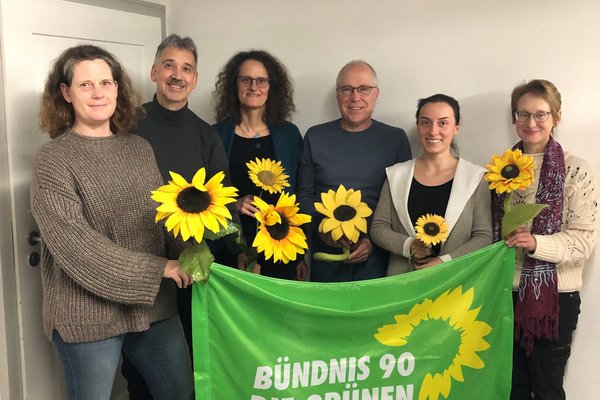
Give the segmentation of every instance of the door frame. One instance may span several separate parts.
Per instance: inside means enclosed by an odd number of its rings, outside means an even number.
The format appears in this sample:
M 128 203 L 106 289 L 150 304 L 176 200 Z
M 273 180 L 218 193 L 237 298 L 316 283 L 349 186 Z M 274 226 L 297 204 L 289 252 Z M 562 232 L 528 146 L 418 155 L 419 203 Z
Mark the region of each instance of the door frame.
M 22 398 L 21 383 L 21 372 L 17 296 L 16 289 L 16 274 L 14 256 L 13 221 L 8 155 L 7 129 L 5 103 L 4 80 L 3 31 L 0 30 L 0 176 L 0 219 L 3 225 L 0 229 L 0 399 Z M 0 8 L 0 25 L 3 16 Z
M 14 202 L 11 177 L 9 169 L 8 136 L 6 118 L 4 83 L 6 79 L 4 68 L 4 46 L 3 29 L 0 29 L 0 220 L 4 223 L 0 228 L 0 400 L 18 399 L 23 397 L 23 380 L 21 364 L 21 354 L 20 331 L 15 258 L 14 221 Z M 72 2 L 160 18 L 161 23 L 161 38 L 166 37 L 166 6 L 141 0 L 65 0 Z M 0 28 L 4 17 L 0 9 Z

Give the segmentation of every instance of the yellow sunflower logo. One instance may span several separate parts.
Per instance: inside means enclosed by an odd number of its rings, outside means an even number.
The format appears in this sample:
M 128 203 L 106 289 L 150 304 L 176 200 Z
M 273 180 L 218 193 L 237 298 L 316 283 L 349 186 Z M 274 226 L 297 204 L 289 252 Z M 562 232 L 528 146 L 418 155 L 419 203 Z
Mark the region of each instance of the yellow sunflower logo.
M 257 160 L 247 162 L 246 165 L 249 169 L 248 174 L 253 183 L 260 189 L 269 191 L 271 193 L 280 193 L 284 187 L 289 187 L 288 176 L 285 172 L 280 161 L 276 162 L 268 158 L 264 159 L 255 158 Z
M 493 156 L 491 163 L 486 166 L 488 172 L 484 175 L 484 179 L 490 183 L 489 188 L 500 194 L 505 192 L 509 193 L 515 190 L 522 190 L 533 184 L 534 176 L 535 161 L 531 156 L 523 155 L 521 150 L 517 149 L 513 151 L 507 149 L 502 156 Z
M 258 252 L 264 252 L 266 260 L 272 257 L 275 262 L 280 261 L 287 264 L 290 261 L 296 260 L 297 254 L 304 254 L 307 247 L 305 234 L 299 226 L 305 223 L 310 222 L 311 218 L 309 215 L 298 213 L 299 209 L 295 195 L 289 195 L 284 192 L 282 192 L 275 206 L 266 203 L 260 197 L 254 196 L 254 203 L 259 210 L 255 215 L 259 225 L 256 236 L 252 245 L 256 248 Z
M 462 370 L 463 366 L 481 370 L 486 365 L 477 353 L 487 350 L 490 346 L 483 338 L 492 331 L 492 327 L 486 323 L 476 320 L 481 307 L 471 309 L 473 302 L 474 292 L 472 288 L 463 293 L 461 285 L 453 290 L 444 292 L 435 300 L 425 299 L 422 303 L 414 305 L 409 314 L 401 314 L 395 316 L 396 323 L 378 328 L 378 333 L 374 335 L 377 340 L 384 345 L 391 346 L 402 346 L 406 345 L 413 330 L 422 323 L 434 320 L 446 321 L 449 327 L 460 333 L 460 343 L 450 365 L 442 371 L 433 374 L 427 373 L 421 385 L 419 400 L 437 400 L 441 394 L 445 399 L 450 395 L 452 379 L 463 383 L 464 379 Z
M 448 227 L 443 217 L 435 214 L 427 214 L 418 218 L 415 226 L 416 238 L 429 245 L 434 245 L 445 242 L 448 236 Z
M 171 181 L 152 192 L 151 199 L 163 204 L 157 207 L 156 222 L 166 218 L 166 228 L 176 236 L 180 235 L 185 242 L 192 236 L 199 243 L 203 240 L 205 228 L 217 234 L 222 228 L 226 228 L 231 215 L 225 204 L 234 202 L 238 190 L 233 187 L 224 187 L 222 183 L 224 172 L 219 172 L 205 183 L 206 173 L 205 168 L 200 168 L 194 176 L 190 184 L 181 175 L 170 171 Z
M 372 214 L 372 211 L 367 204 L 361 201 L 361 190 L 347 189 L 341 184 L 336 191 L 330 190 L 326 193 L 321 193 L 321 198 L 322 202 L 314 202 L 316 211 L 317 211 L 325 216 L 318 227 L 319 232 L 326 233 L 330 232 L 334 241 L 339 240 L 344 234 L 350 242 L 355 243 L 358 241 L 360 232 L 367 233 L 367 223 L 366 218 Z

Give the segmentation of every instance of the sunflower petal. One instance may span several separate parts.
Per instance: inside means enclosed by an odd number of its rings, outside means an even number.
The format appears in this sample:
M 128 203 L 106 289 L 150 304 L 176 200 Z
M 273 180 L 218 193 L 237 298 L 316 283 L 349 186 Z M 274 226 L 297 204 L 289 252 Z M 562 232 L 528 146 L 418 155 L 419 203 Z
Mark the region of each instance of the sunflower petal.
M 169 171 L 170 176 L 171 174 L 172 181 L 174 184 L 182 188 L 186 187 L 191 185 L 190 184 L 181 175 L 172 171 Z

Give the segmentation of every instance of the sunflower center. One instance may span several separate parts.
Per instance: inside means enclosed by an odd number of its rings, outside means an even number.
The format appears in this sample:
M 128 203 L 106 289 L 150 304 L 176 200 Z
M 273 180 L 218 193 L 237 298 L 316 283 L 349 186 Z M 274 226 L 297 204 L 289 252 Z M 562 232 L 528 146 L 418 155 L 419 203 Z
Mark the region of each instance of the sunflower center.
M 260 171 L 257 175 L 259 180 L 264 184 L 270 186 L 276 183 L 277 179 L 277 177 L 273 172 L 269 171 Z
M 501 171 L 501 176 L 506 179 L 513 179 L 519 176 L 520 171 L 518 167 L 516 165 L 512 164 L 507 164 L 509 165 L 504 166 L 502 170 Z
M 427 222 L 423 227 L 424 232 L 429 236 L 436 236 L 439 232 L 440 234 L 440 228 L 437 224 L 432 222 Z
M 347 205 L 340 205 L 334 210 L 333 215 L 337 221 L 346 221 L 350 220 L 354 218 L 356 214 L 356 210 L 352 207 Z
M 287 217 L 283 214 L 279 212 L 281 219 L 281 223 L 276 223 L 273 225 L 266 227 L 267 231 L 271 237 L 275 240 L 281 240 L 287 237 L 288 233 L 289 233 L 290 227 Z
M 194 187 L 189 187 L 184 189 L 178 194 L 177 199 L 177 204 L 180 209 L 185 212 L 190 213 L 197 213 L 201 212 L 205 210 L 209 207 L 211 202 L 211 198 L 208 192 L 201 191 Z

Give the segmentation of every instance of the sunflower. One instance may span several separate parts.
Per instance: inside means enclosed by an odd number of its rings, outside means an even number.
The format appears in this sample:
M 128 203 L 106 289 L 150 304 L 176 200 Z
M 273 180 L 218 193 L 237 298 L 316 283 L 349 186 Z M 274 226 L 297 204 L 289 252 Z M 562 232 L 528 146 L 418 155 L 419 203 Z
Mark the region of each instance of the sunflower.
M 276 162 L 268 158 L 264 158 L 262 159 L 256 158 L 256 161 L 250 161 L 245 164 L 249 169 L 248 174 L 253 183 L 260 189 L 269 191 L 271 194 L 276 193 L 280 193 L 283 189 L 283 187 L 289 187 L 290 185 L 286 178 L 290 177 L 285 173 L 280 161 Z
M 372 214 L 372 211 L 367 204 L 361 201 L 361 190 L 347 189 L 341 184 L 336 192 L 330 189 L 327 193 L 321 193 L 322 202 L 315 202 L 314 204 L 317 211 L 325 216 L 319 226 L 319 232 L 326 233 L 331 232 L 332 238 L 335 242 L 344 235 L 347 239 L 353 243 L 357 242 L 359 238 L 359 232 L 367 233 L 367 223 L 366 218 Z
M 458 286 L 453 290 L 444 292 L 436 300 L 426 299 L 421 303 L 414 305 L 408 314 L 395 315 L 395 323 L 378 328 L 378 333 L 373 336 L 382 344 L 389 346 L 403 346 L 407 344 L 413 331 L 421 324 L 430 323 L 434 320 L 448 322 L 448 330 L 453 330 L 460 335 L 460 341 L 450 364 L 441 371 L 434 373 L 427 373 L 421 385 L 419 399 L 438 399 L 440 395 L 447 399 L 451 391 L 452 380 L 464 382 L 463 366 L 479 370 L 485 367 L 484 362 L 477 353 L 485 351 L 490 347 L 489 343 L 483 338 L 493 331 L 491 326 L 484 322 L 476 320 L 481 307 L 472 309 L 474 294 L 473 287 L 462 293 L 462 287 Z
M 175 236 L 181 235 L 182 239 L 186 241 L 192 236 L 199 244 L 203 239 L 205 228 L 215 233 L 219 232 L 221 228 L 226 228 L 231 215 L 225 205 L 234 202 L 237 194 L 237 189 L 233 187 L 224 187 L 222 182 L 224 174 L 221 170 L 205 183 L 206 173 L 205 168 L 200 168 L 195 174 L 190 184 L 181 175 L 170 171 L 171 181 L 152 192 L 152 199 L 162 204 L 157 207 L 156 222 L 166 218 L 166 229 L 173 232 Z
M 416 238 L 429 245 L 435 245 L 439 243 L 445 242 L 448 236 L 448 226 L 441 216 L 434 214 L 427 214 L 418 218 L 415 226 Z
M 512 151 L 508 149 L 500 156 L 496 155 L 492 157 L 492 162 L 486 166 L 487 172 L 483 178 L 490 182 L 489 189 L 494 190 L 499 194 L 506 192 L 509 193 L 515 190 L 522 190 L 533 184 L 534 176 L 535 161 L 531 156 L 523 155 L 520 149 Z
M 305 234 L 299 226 L 305 223 L 310 222 L 311 218 L 309 215 L 298 213 L 299 209 L 295 195 L 289 195 L 284 192 L 282 192 L 275 206 L 266 203 L 260 197 L 254 196 L 254 203 L 259 210 L 255 215 L 259 225 L 257 233 L 252 245 L 259 252 L 264 252 L 266 260 L 273 257 L 274 262 L 281 261 L 286 264 L 290 261 L 296 260 L 297 254 L 304 254 L 307 247 Z

